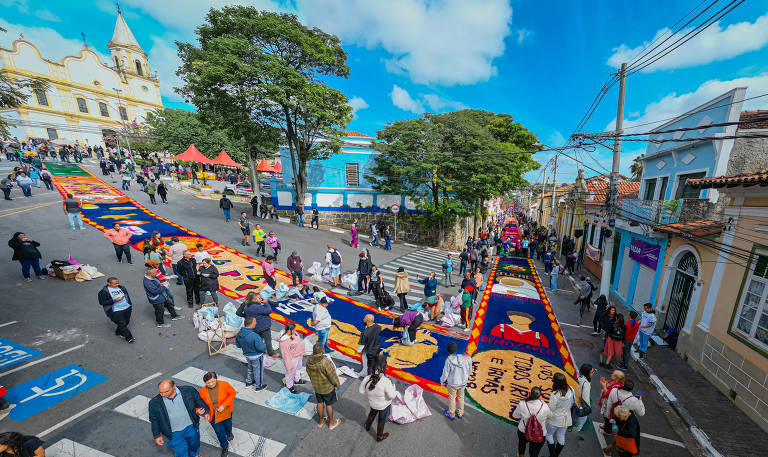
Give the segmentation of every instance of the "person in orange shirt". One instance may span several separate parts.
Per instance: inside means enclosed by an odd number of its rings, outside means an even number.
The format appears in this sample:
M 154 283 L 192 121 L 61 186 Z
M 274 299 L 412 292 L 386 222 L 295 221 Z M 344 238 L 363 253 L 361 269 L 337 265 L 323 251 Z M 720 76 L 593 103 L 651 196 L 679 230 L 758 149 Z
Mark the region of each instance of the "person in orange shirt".
M 234 439 L 232 432 L 232 416 L 236 391 L 230 384 L 224 381 L 218 381 L 217 376 L 215 372 L 207 372 L 203 377 L 205 386 L 200 389 L 199 394 L 208 407 L 211 412 L 210 417 L 210 423 L 216 434 L 222 449 L 220 456 L 225 457 L 229 455 L 229 442 Z
M 119 223 L 114 223 L 112 229 L 108 230 L 103 235 L 112 242 L 114 247 L 118 263 L 122 261 L 123 254 L 125 254 L 128 263 L 132 264 L 130 248 L 130 242 L 132 234 L 129 230 L 120 227 Z

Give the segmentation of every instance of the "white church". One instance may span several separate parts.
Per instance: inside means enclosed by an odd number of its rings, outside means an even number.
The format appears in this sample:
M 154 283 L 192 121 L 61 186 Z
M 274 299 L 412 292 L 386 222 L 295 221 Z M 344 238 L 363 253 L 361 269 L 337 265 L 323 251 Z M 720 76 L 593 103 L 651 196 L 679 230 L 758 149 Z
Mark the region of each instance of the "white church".
M 49 82 L 49 88 L 44 91 L 35 91 L 21 108 L 0 112 L 5 119 L 16 125 L 11 130 L 11 135 L 23 140 L 27 138 L 48 138 L 61 144 L 104 145 L 105 137 L 113 136 L 131 122 L 143 123 L 147 113 L 163 108 L 157 73 L 151 70 L 146 53 L 139 44 L 118 9 L 117 19 L 112 39 L 108 44 L 112 61 L 103 63 L 97 54 L 85 43 L 77 56 L 66 56 L 57 62 L 42 55 L 36 46 L 22 37 L 14 41 L 11 49 L 0 48 L 0 65 L 11 77 L 20 78 L 39 77 Z

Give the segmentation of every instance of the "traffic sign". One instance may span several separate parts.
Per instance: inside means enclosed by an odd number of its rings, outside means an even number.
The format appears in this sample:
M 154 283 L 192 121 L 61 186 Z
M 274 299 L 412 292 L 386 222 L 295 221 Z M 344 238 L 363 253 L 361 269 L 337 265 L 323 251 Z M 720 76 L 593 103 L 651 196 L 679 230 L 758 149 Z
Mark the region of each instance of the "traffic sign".
M 4 368 L 21 362 L 25 360 L 37 357 L 42 355 L 41 352 L 31 349 L 0 337 L 0 368 Z
M 400 205 L 394 204 L 389 207 L 390 211 L 394 214 L 398 214 L 401 210 L 401 209 Z
M 84 369 L 76 365 L 70 365 L 9 389 L 5 398 L 13 407 L 10 414 L 11 418 L 17 421 L 22 421 L 107 380 L 104 376 Z

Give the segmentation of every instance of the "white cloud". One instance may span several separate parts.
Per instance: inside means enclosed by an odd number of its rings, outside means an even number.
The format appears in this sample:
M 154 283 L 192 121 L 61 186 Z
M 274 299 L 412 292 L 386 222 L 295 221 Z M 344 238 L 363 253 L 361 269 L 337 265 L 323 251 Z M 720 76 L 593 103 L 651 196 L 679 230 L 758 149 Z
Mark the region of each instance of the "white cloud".
M 39 9 L 35 11 L 35 17 L 41 20 L 51 22 L 59 22 L 62 20 L 51 11 L 47 9 Z
M 392 56 L 386 61 L 388 70 L 406 74 L 416 83 L 449 85 L 474 83 L 487 80 L 498 72 L 492 61 L 504 53 L 504 38 L 509 35 L 512 10 L 508 0 L 488 0 L 481 2 L 468 2 L 464 0 L 444 0 L 439 2 L 424 0 L 392 0 L 384 2 L 373 2 L 365 0 L 296 0 L 299 13 L 310 24 L 337 35 L 343 39 L 372 49 L 380 47 Z
M 547 136 L 544 143 L 548 146 L 555 148 L 563 146 L 567 143 L 567 140 L 560 131 L 555 131 Z
M 393 85 L 393 89 L 390 93 L 391 100 L 395 106 L 405 111 L 409 111 L 416 114 L 421 114 L 426 112 L 422 103 L 412 98 L 408 92 L 396 85 Z
M 682 94 L 672 93 L 655 102 L 648 104 L 641 116 L 631 119 L 625 119 L 624 124 L 625 129 L 641 124 L 676 117 L 724 93 L 737 87 L 747 87 L 745 99 L 768 93 L 768 72 L 758 76 L 739 78 L 725 81 L 717 80 L 709 80 L 699 86 L 695 91 Z M 742 110 L 768 109 L 768 97 L 763 97 L 745 101 Z M 631 132 L 647 131 L 654 128 L 661 123 L 641 126 Z M 614 129 L 615 118 L 605 127 L 606 132 Z
M 524 28 L 522 29 L 518 29 L 517 32 L 517 42 L 519 45 L 524 43 L 525 42 L 530 40 L 533 36 L 533 31 Z
M 34 6 L 34 10 L 31 10 L 29 4 L 29 0 L 0 0 L 0 6 L 8 7 L 16 9 L 21 14 L 33 16 L 38 19 L 49 22 L 60 22 L 61 19 L 50 10 L 37 4 Z
M 461 102 L 449 100 L 442 98 L 435 94 L 421 94 L 421 96 L 423 103 L 430 107 L 432 111 L 438 112 L 445 109 L 456 110 L 467 109 L 468 107 Z
M 152 36 L 152 46 L 148 52 L 149 61 L 152 71 L 157 70 L 160 84 L 161 94 L 167 99 L 173 101 L 182 101 L 183 97 L 174 91 L 174 88 L 181 87 L 183 83 L 180 77 L 175 74 L 181 63 L 175 44 L 172 39 Z
M 54 62 L 60 62 L 65 56 L 77 56 L 83 47 L 82 39 L 71 39 L 65 38 L 56 31 L 50 28 L 12 24 L 0 19 L 0 27 L 7 29 L 7 33 L 0 33 L 0 46 L 10 49 L 13 42 L 23 34 L 24 38 L 34 44 L 38 49 L 43 57 Z M 110 58 L 91 45 L 91 49 L 97 53 L 102 61 L 106 63 L 110 63 Z
M 365 109 L 369 107 L 368 103 L 361 97 L 357 96 L 354 96 L 349 100 L 348 105 L 353 109 L 353 115 L 359 110 Z
M 646 68 L 642 72 L 691 67 L 727 59 L 764 47 L 768 42 L 768 12 L 753 23 L 745 22 L 729 25 L 724 29 L 718 21 L 685 44 Z M 623 44 L 613 49 L 614 53 L 609 57 L 607 64 L 615 68 L 637 56 L 648 42 L 634 48 Z M 665 28 L 656 33 L 654 40 L 671 31 Z M 685 29 L 675 36 L 683 37 L 690 29 Z M 653 52 L 663 49 L 672 42 L 671 40 Z

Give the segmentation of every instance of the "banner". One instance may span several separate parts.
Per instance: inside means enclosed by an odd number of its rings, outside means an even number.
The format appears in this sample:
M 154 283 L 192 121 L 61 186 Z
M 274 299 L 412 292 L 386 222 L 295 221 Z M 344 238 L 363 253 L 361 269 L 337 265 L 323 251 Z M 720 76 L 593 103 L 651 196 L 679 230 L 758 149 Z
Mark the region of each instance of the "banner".
M 585 256 L 595 262 L 599 262 L 600 260 L 600 250 L 597 248 L 588 243 L 586 243 L 585 248 Z
M 634 237 L 631 241 L 629 257 L 639 263 L 655 270 L 657 267 L 661 247 L 658 245 L 648 243 Z

